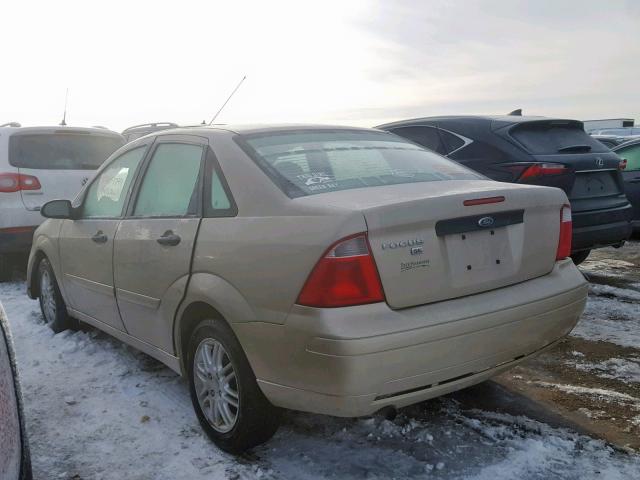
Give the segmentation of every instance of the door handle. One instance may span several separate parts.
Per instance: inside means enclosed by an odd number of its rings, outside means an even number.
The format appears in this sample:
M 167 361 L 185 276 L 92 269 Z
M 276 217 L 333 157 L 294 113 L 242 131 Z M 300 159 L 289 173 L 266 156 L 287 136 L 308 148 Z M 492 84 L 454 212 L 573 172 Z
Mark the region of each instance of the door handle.
M 181 240 L 181 237 L 175 234 L 171 230 L 167 230 L 162 236 L 157 239 L 157 242 L 162 245 L 169 246 L 175 246 L 179 244 Z
M 640 183 L 640 177 L 636 177 L 630 180 L 628 180 L 628 183 Z
M 91 238 L 95 243 L 102 244 L 107 242 L 108 238 L 100 229 L 96 234 L 94 234 Z

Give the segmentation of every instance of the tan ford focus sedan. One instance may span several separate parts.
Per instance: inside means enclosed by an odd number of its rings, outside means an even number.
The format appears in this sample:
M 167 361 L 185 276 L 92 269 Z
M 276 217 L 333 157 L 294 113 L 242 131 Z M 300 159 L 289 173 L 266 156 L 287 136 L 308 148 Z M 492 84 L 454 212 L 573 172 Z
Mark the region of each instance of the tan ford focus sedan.
M 50 218 L 36 231 L 29 261 L 28 295 L 39 299 L 44 317 L 56 332 L 84 321 L 151 355 L 188 378 L 195 411 L 205 431 L 220 448 L 236 453 L 268 440 L 277 429 L 279 407 L 346 417 L 368 415 L 386 407 L 401 407 L 476 384 L 511 367 L 558 341 L 574 327 L 585 305 L 588 286 L 570 259 L 571 214 L 565 194 L 560 189 L 495 182 L 392 134 L 368 129 L 315 126 L 197 128 L 165 131 L 135 140 L 114 153 L 74 201 L 53 201 L 44 206 L 41 213 Z

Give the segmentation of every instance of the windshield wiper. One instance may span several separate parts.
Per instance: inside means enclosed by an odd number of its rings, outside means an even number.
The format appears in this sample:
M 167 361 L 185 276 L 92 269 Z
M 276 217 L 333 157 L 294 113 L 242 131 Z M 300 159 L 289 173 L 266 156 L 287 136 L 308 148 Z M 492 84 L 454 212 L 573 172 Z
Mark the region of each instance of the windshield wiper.
M 592 147 L 589 145 L 584 145 L 579 144 L 575 145 L 571 145 L 563 147 L 558 149 L 558 152 L 587 152 L 591 151 Z

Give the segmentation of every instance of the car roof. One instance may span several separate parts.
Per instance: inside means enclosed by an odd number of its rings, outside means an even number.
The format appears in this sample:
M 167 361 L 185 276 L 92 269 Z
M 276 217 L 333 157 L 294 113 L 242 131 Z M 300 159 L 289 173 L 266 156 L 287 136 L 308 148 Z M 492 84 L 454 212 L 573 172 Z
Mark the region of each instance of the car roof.
M 385 129 L 393 127 L 415 125 L 421 122 L 453 121 L 457 120 L 466 121 L 464 120 L 491 123 L 498 126 L 515 125 L 515 124 L 542 121 L 580 122 L 579 120 L 536 116 L 504 115 L 453 115 L 449 116 L 441 116 L 423 117 L 398 121 L 381 125 L 375 128 Z
M 203 132 L 224 131 L 242 135 L 247 135 L 273 132 L 274 133 L 278 132 L 320 130 L 333 131 L 337 130 L 352 131 L 376 131 L 375 129 L 340 125 L 308 124 L 289 124 L 284 123 L 280 124 L 252 124 L 220 125 L 185 127 L 175 129 L 158 131 L 151 134 L 159 136 L 163 135 L 188 134 L 197 134 L 202 135 Z
M 29 134 L 72 133 L 89 133 L 122 138 L 122 136 L 117 132 L 101 127 L 80 127 L 62 126 L 59 125 L 55 126 L 43 126 L 21 127 L 0 127 L 0 133 L 6 133 L 10 135 L 16 134 L 20 135 Z

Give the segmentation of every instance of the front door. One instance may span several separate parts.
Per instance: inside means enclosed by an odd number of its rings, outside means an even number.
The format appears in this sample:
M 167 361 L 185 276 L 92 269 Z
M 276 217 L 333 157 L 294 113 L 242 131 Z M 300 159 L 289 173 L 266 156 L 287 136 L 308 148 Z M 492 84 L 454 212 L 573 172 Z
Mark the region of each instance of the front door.
M 119 330 L 124 330 L 115 299 L 112 262 L 114 239 L 136 171 L 146 151 L 146 146 L 141 146 L 125 153 L 115 159 L 97 176 L 88 189 L 80 207 L 80 218 L 75 220 L 65 220 L 60 233 L 60 251 L 64 285 L 70 308 Z
M 172 326 L 173 314 L 184 294 L 190 271 L 192 254 L 201 216 L 202 202 L 202 174 L 206 140 L 200 137 L 171 135 L 158 137 L 152 153 L 139 182 L 127 216 L 119 225 L 115 240 L 114 253 L 114 273 L 117 301 L 122 318 L 129 334 L 145 342 L 167 351 L 172 351 Z

